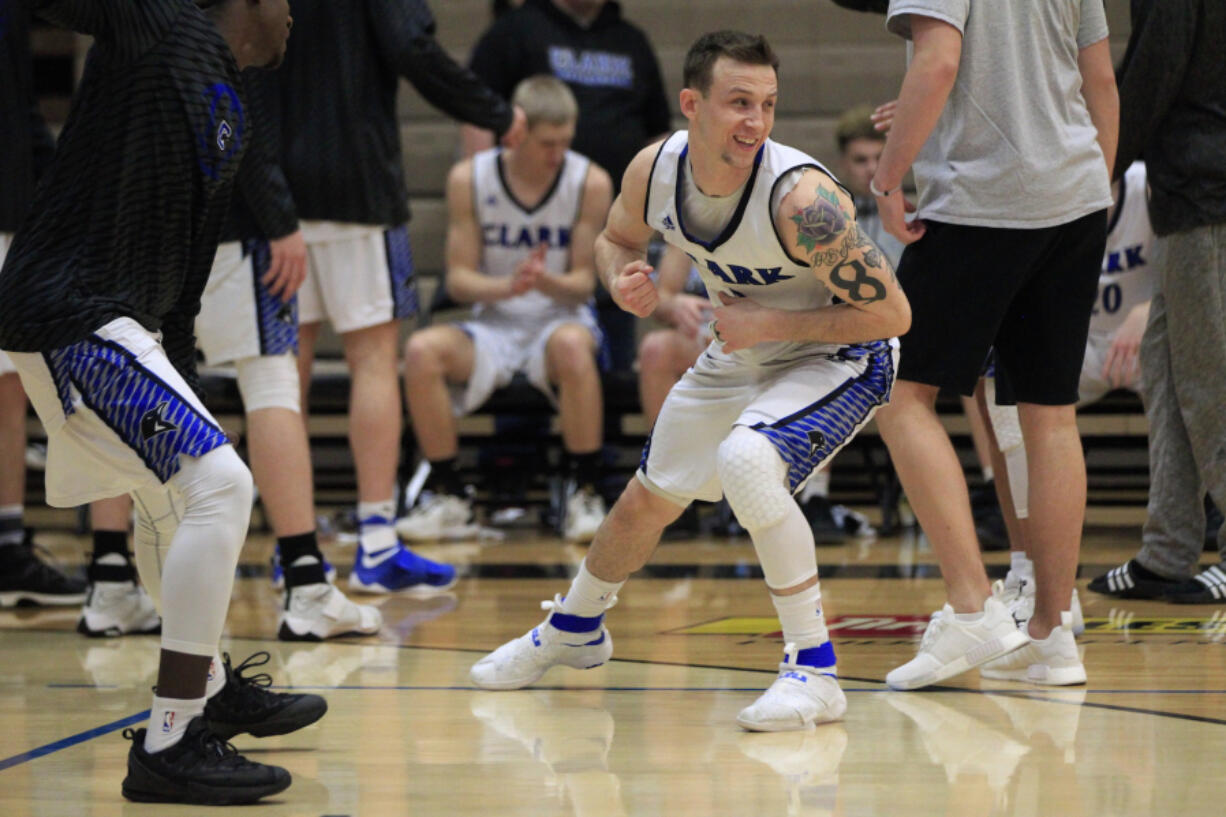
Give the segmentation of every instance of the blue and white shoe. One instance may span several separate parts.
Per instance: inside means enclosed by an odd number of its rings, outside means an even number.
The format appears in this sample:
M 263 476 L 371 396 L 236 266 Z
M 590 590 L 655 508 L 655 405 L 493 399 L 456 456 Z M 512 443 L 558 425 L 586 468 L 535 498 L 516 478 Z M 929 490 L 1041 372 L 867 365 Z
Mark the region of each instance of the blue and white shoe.
M 553 611 L 560 610 L 562 598 L 558 596 L 552 601 L 542 601 L 542 609 L 552 611 L 546 620 L 523 636 L 506 643 L 474 664 L 470 671 L 470 679 L 479 688 L 494 690 L 518 689 L 536 682 L 551 666 L 563 665 L 578 669 L 589 669 L 602 665 L 610 659 L 613 649 L 611 636 L 603 623 L 603 615 L 587 618 Z M 609 606 L 616 602 L 615 596 Z
M 398 543 L 380 550 L 368 552 L 360 545 L 349 578 L 349 586 L 351 590 L 368 593 L 403 593 L 409 595 L 430 595 L 446 591 L 456 585 L 457 575 L 454 567 L 423 558 Z
M 284 568 L 281 562 L 279 547 L 274 549 L 274 553 L 270 559 L 271 571 L 271 579 L 274 589 L 279 590 L 283 589 L 285 584 L 284 575 Z M 322 563 L 325 576 L 328 583 L 334 584 L 337 574 L 336 568 L 325 558 Z
M 826 642 L 820 646 L 798 651 L 796 645 L 789 643 L 784 647 L 785 657 L 776 680 L 754 703 L 741 711 L 736 722 L 746 730 L 758 732 L 775 732 L 811 729 L 817 724 L 840 720 L 844 716 L 847 706 L 846 697 L 838 683 L 834 652 L 830 643 Z

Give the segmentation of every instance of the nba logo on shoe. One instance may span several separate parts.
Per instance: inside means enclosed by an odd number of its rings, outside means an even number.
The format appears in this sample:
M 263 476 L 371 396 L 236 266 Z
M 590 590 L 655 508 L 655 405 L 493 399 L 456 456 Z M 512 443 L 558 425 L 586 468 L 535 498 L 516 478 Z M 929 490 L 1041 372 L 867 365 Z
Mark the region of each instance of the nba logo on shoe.
M 161 730 L 162 734 L 169 734 L 173 729 L 175 717 L 175 712 L 172 710 L 164 712 Z
M 216 675 L 216 666 L 215 661 L 210 661 L 207 677 L 207 681 L 211 681 L 215 679 Z

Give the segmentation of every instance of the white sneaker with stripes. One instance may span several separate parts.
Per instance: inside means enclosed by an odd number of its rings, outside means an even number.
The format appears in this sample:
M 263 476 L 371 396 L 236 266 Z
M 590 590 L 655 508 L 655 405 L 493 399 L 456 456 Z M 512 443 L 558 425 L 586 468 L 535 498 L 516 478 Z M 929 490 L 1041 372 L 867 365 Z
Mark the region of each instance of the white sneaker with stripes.
M 1001 600 L 1007 605 L 1019 628 L 1024 630 L 1034 613 L 1036 584 L 1032 573 L 1029 575 L 1010 569 L 1004 581 L 1004 592 Z M 1072 592 L 1069 611 L 1071 612 L 1073 632 L 1076 637 L 1085 631 L 1085 623 L 1078 592 L 1075 587 Z
M 1072 630 L 1072 617 L 1068 610 L 1061 613 L 1061 625 L 1057 627 L 1045 638 L 1040 640 L 1032 639 L 1023 647 L 1009 654 L 985 664 L 980 668 L 981 677 L 998 680 L 1024 681 L 1037 684 L 1060 686 L 1084 684 L 1086 680 L 1086 673 L 1077 648 Z

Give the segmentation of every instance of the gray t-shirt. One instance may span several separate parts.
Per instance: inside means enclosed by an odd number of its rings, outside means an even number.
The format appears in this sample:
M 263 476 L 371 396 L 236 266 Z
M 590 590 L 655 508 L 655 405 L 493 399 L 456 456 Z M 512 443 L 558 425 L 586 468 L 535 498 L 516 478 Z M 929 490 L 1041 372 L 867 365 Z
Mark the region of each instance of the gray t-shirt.
M 1081 90 L 1078 51 L 1107 37 L 1108 29 L 1102 0 L 891 0 L 886 28 L 908 40 L 908 59 L 912 58 L 911 14 L 948 22 L 963 34 L 961 60 L 955 84 L 937 124 L 912 165 L 919 190 L 919 216 L 937 221 L 970 225 L 1031 229 L 1060 225 L 1111 205 L 1108 171 Z

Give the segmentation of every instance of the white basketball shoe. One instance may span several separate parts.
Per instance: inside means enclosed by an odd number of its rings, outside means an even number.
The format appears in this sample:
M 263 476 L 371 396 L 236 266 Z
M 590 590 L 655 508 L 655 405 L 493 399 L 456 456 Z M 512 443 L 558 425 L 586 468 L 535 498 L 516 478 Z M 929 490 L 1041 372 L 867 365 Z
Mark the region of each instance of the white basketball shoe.
M 566 503 L 566 514 L 563 535 L 567 541 L 581 543 L 590 542 L 595 536 L 606 515 L 604 500 L 596 493 L 588 489 L 576 488 L 568 495 Z
M 1059 686 L 1085 684 L 1087 676 L 1075 642 L 1072 627 L 1072 614 L 1065 610 L 1061 615 L 1061 625 L 1052 630 L 1048 637 L 1040 640 L 1032 639 L 1020 649 L 983 665 L 980 670 L 982 676 L 989 679 L 1023 681 L 1039 684 Z
M 1000 599 L 1004 591 L 1002 583 L 998 581 L 993 586 L 993 594 L 985 600 L 983 613 L 968 621 L 960 618 L 949 604 L 932 616 L 923 636 L 918 654 L 914 659 L 890 672 L 886 678 L 887 685 L 894 690 L 911 690 L 935 684 L 1018 649 L 1029 642 L 1029 637 L 1018 628 L 1008 608 Z
M 472 503 L 468 498 L 426 491 L 422 493 L 415 504 L 406 515 L 395 522 L 396 533 L 403 540 L 414 542 L 434 541 L 475 536 L 479 527 L 475 524 Z
M 1002 599 L 1009 608 L 1020 629 L 1024 630 L 1034 612 L 1036 587 L 1033 573 L 1022 573 L 1011 568 L 1005 578 Z M 1085 630 L 1085 623 L 1077 589 L 1074 588 L 1071 595 L 1070 608 L 1072 619 L 1073 634 L 1079 637 Z
M 561 665 L 579 669 L 590 669 L 604 664 L 612 656 L 612 638 L 603 623 L 603 616 L 584 618 L 560 613 L 562 599 L 560 595 L 552 601 L 542 601 L 542 609 L 552 611 L 543 622 L 524 635 L 506 643 L 474 664 L 470 671 L 470 678 L 475 685 L 483 689 L 500 690 L 518 689 L 534 683 L 551 667 Z M 614 596 L 609 606 L 617 601 Z
M 778 677 L 767 690 L 752 704 L 741 711 L 736 722 L 746 730 L 760 732 L 775 732 L 812 729 L 817 724 L 836 721 L 842 718 L 847 708 L 846 698 L 838 683 L 836 666 L 818 668 L 796 664 L 796 645 L 790 643 L 785 646 L 785 660 L 780 664 Z
M 308 584 L 289 588 L 280 616 L 279 639 L 285 641 L 319 641 L 336 636 L 350 634 L 370 635 L 377 632 L 382 624 L 382 615 L 375 606 L 359 604 L 347 598 L 343 592 L 332 584 L 325 582 Z

